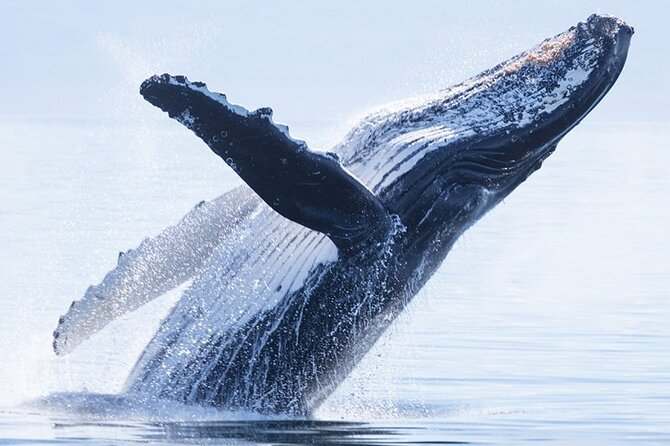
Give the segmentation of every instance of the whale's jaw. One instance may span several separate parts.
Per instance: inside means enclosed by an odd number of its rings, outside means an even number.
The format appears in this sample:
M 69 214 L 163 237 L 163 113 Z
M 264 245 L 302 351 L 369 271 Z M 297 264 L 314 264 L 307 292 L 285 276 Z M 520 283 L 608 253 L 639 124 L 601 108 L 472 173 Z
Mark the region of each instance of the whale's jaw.
M 426 231 L 449 231 L 455 237 L 503 199 L 530 176 L 555 149 L 558 142 L 592 110 L 616 82 L 625 62 L 633 29 L 622 21 L 613 17 L 593 15 L 586 21 L 475 77 L 430 97 L 423 104 L 382 112 L 371 118 L 391 125 L 378 124 L 373 131 L 355 129 L 342 145 L 344 160 L 358 161 L 368 157 L 366 170 L 375 165 L 379 170 L 371 187 L 392 210 L 399 215 L 409 230 Z M 456 231 L 451 216 L 456 211 L 462 216 L 463 227 Z M 464 206 L 471 210 L 469 219 L 462 215 Z M 429 230 L 425 222 L 432 222 Z

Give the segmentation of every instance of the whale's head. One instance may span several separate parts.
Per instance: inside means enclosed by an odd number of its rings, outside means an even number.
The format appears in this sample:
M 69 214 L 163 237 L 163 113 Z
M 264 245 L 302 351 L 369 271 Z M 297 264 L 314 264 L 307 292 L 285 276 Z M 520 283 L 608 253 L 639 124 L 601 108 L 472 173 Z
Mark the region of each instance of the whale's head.
M 633 29 L 615 17 L 593 15 L 587 20 L 519 55 L 457 86 L 410 104 L 400 104 L 394 109 L 382 110 L 370 116 L 352 132 L 338 150 L 346 166 L 359 177 L 373 178 L 367 185 L 380 196 L 387 206 L 400 215 L 407 227 L 421 233 L 437 231 L 442 239 L 454 240 L 460 233 L 505 197 L 539 167 L 563 136 L 581 121 L 613 85 L 623 67 Z M 443 237 L 445 230 L 453 237 Z

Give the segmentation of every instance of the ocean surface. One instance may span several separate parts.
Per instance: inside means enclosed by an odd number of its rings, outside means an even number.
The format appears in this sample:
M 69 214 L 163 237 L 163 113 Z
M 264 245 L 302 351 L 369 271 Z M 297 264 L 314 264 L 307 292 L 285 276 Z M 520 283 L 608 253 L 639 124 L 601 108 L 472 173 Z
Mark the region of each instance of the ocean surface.
M 125 377 L 172 303 L 179 297 L 179 289 L 116 321 L 65 357 L 56 357 L 51 350 L 51 333 L 68 306 L 115 265 L 118 254 L 176 222 L 200 200 L 214 198 L 240 182 L 202 143 L 176 123 L 160 115 L 138 122 L 0 118 L 0 444 L 375 444 L 504 444 L 653 445 L 670 444 L 670 175 L 669 129 L 665 123 L 607 122 L 587 119 L 564 139 L 557 150 L 533 176 L 462 237 L 434 277 L 343 384 L 310 420 L 272 418 L 119 396 Z M 332 123 L 303 122 L 297 135 L 318 146 L 331 142 Z

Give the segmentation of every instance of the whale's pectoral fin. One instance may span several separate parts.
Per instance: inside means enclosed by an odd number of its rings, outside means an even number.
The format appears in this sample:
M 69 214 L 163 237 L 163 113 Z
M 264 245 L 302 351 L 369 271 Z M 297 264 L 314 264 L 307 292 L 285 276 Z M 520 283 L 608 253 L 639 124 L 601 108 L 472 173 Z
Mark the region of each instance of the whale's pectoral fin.
M 290 138 L 287 127 L 275 124 L 272 119 L 272 109 L 264 108 L 251 112 L 239 106 L 230 104 L 222 94 L 210 92 L 203 83 L 188 81 L 185 77 L 165 75 L 148 78 L 142 85 L 140 91 L 144 98 L 190 129 L 232 168 L 265 202 L 283 216 L 313 230 L 326 234 L 341 251 L 350 252 L 362 243 L 379 242 L 387 235 L 391 227 L 391 218 L 380 200 L 360 182 L 344 169 L 334 154 L 311 151 L 304 142 Z
M 53 347 L 55 352 L 60 355 L 68 353 L 89 337 L 102 329 L 113 320 L 136 309 L 190 279 L 198 273 L 201 267 L 226 235 L 236 232 L 238 223 L 254 213 L 261 201 L 244 186 L 226 193 L 213 201 L 200 203 L 177 224 L 169 227 L 155 237 L 145 239 L 137 248 L 119 254 L 118 263 L 104 278 L 100 284 L 89 287 L 81 299 L 73 302 L 66 314 L 59 319 L 54 335 Z

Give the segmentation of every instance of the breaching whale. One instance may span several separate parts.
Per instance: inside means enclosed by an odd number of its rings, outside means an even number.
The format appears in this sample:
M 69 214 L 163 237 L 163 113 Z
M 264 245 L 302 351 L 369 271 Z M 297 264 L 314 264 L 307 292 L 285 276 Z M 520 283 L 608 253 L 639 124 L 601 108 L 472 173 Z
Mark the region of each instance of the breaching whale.
M 166 74 L 147 79 L 139 89 L 144 98 L 192 130 L 247 183 L 212 201 L 199 204 L 176 225 L 120 256 L 116 267 L 72 305 L 54 333 L 55 353 L 64 354 L 114 319 L 192 278 L 191 284 L 163 322 L 127 378 L 126 391 L 183 402 L 271 413 L 308 415 L 335 389 L 439 266 L 458 237 L 540 167 L 566 133 L 579 123 L 609 90 L 623 69 L 633 29 L 615 17 L 593 15 L 586 21 L 450 89 L 382 108 L 366 117 L 330 152 L 311 151 L 304 142 L 291 138 L 287 128 L 273 122 L 270 108 L 249 111 L 208 90 L 205 84 Z

